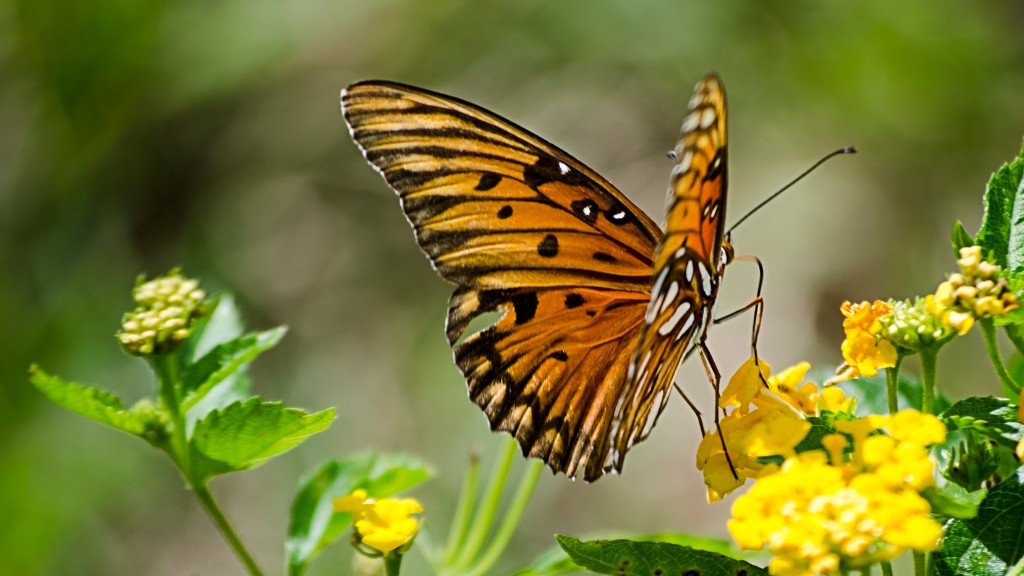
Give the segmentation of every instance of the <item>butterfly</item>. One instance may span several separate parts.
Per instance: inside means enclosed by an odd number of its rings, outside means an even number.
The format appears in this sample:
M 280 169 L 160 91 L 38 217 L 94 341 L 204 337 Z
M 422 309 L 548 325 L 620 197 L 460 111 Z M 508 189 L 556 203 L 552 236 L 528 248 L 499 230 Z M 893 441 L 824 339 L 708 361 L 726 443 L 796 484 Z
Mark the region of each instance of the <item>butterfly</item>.
M 676 369 L 687 352 L 697 350 L 709 367 L 705 339 L 725 266 L 732 260 L 732 250 L 724 232 L 727 145 L 725 92 L 716 74 L 701 78 L 690 100 L 670 171 L 669 203 L 664 231 L 612 184 L 572 156 L 516 124 L 461 99 L 389 81 L 360 81 L 342 90 L 341 107 L 352 137 L 366 158 L 396 192 L 419 245 L 441 277 L 456 286 L 448 304 L 446 334 L 473 401 L 486 414 L 492 429 L 513 434 L 526 456 L 543 459 L 554 472 L 593 481 L 610 471 L 621 472 L 626 451 L 647 437 L 667 403 Z M 459 341 L 472 319 L 488 313 L 501 314 L 495 322 Z

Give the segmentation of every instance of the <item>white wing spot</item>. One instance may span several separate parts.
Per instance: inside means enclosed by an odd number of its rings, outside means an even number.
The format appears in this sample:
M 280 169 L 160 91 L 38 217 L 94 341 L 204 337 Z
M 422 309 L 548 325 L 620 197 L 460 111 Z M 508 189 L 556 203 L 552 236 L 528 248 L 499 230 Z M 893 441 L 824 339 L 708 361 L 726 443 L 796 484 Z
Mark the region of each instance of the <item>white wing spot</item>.
M 717 116 L 716 112 L 713 108 L 709 107 L 703 110 L 701 115 L 700 124 L 701 128 L 707 130 L 715 121 Z
M 693 278 L 694 270 L 693 260 L 688 260 L 686 265 L 685 272 L 685 278 L 687 282 L 691 282 Z
M 659 307 L 658 314 L 664 313 L 668 306 L 670 306 L 678 294 L 679 290 L 678 282 L 674 281 L 669 285 L 667 293 L 664 297 L 664 300 Z M 660 296 L 658 300 L 661 300 Z
M 711 208 L 709 216 L 711 218 L 715 218 L 718 213 L 719 203 L 720 202 L 716 201 L 711 205 Z
M 679 163 L 679 167 L 684 171 L 688 171 L 690 169 L 693 157 L 693 151 L 687 151 L 683 156 Z
M 690 315 L 684 322 L 677 333 L 676 340 L 680 340 L 689 330 L 693 324 L 694 320 L 694 316 Z
M 571 171 L 570 170 L 569 166 L 562 162 L 558 162 L 558 166 L 560 171 L 563 175 L 567 174 Z
M 587 204 L 582 209 L 583 214 L 588 217 L 591 217 L 593 214 L 593 208 L 591 205 Z
M 712 294 L 712 279 L 711 275 L 703 263 L 699 263 L 700 268 L 700 272 L 702 276 L 702 292 L 705 297 L 710 297 Z
M 626 212 L 622 210 L 618 211 L 612 215 L 612 219 L 616 221 L 620 221 L 624 220 L 626 216 Z
M 689 302 L 685 302 L 679 306 L 671 317 L 663 324 L 659 327 L 658 332 L 661 336 L 666 336 L 672 332 L 682 317 L 688 313 L 692 307 Z
M 694 112 L 686 116 L 682 125 L 682 130 L 685 134 L 687 132 L 691 132 L 699 125 L 700 119 L 698 113 Z
M 711 204 L 705 204 L 705 205 L 702 211 L 702 216 L 703 218 L 707 218 L 710 213 L 711 208 Z

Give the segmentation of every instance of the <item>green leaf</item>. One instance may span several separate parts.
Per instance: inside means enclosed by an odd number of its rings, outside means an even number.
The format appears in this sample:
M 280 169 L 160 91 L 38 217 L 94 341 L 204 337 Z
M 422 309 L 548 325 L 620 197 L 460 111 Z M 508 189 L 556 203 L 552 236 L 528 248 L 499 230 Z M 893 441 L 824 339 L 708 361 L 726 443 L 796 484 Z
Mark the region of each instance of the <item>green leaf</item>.
M 941 414 L 940 418 L 949 430 L 968 430 L 976 432 L 1008 448 L 1015 448 L 1024 435 L 1024 424 L 1018 421 L 1017 406 L 1005 398 L 986 396 L 984 397 L 970 397 L 956 403 Z
M 618 539 L 627 538 L 632 541 L 657 542 L 686 546 L 699 550 L 718 553 L 731 558 L 743 558 L 747 559 L 762 558 L 765 554 L 737 551 L 730 542 L 725 540 L 674 533 L 659 533 L 637 536 L 629 536 L 622 534 L 604 536 L 604 540 L 613 537 Z M 551 576 L 581 573 L 581 568 L 571 561 L 565 550 L 560 546 L 553 546 L 539 556 L 527 567 L 516 572 L 513 576 Z
M 960 256 L 959 252 L 961 248 L 975 245 L 975 241 L 971 237 L 966 231 L 961 221 L 957 220 L 953 225 L 952 234 L 952 241 L 954 257 L 959 260 Z
M 742 573 L 748 576 L 767 575 L 767 571 L 745 561 L 733 559 L 721 554 L 669 543 L 626 540 L 595 540 L 586 542 L 557 534 L 555 538 L 574 563 L 589 570 L 603 574 L 614 574 L 620 576 L 653 576 L 673 574 L 697 573 L 703 576 L 736 576 Z
M 236 305 L 233 296 L 227 292 L 214 296 L 202 305 L 209 308 L 209 312 L 197 323 L 184 347 L 183 358 L 186 364 L 191 364 L 195 360 L 205 355 L 216 346 L 234 339 L 242 335 L 244 331 L 244 326 L 241 314 Z
M 970 492 L 954 482 L 948 482 L 939 487 L 929 487 L 922 492 L 922 496 L 930 503 L 933 512 L 949 518 L 970 519 L 976 517 L 978 508 L 986 496 L 988 490 L 982 489 Z
M 152 443 L 160 436 L 153 433 L 155 428 L 159 428 L 159 417 L 150 405 L 140 404 L 137 409 L 126 410 L 119 399 L 114 395 L 96 388 L 64 380 L 57 376 L 49 375 L 35 365 L 29 369 L 29 377 L 32 384 L 54 403 L 73 412 L 123 431 L 140 437 Z
M 293 448 L 311 436 L 326 429 L 334 418 L 334 410 L 330 409 L 312 414 L 293 408 L 285 408 L 281 403 L 261 401 L 257 396 L 244 402 L 236 402 L 223 409 L 213 411 L 197 423 L 190 439 L 194 477 L 204 480 L 216 475 L 255 467 L 275 456 Z
M 987 186 L 984 198 L 985 210 L 981 227 L 976 238 L 977 244 L 982 245 L 985 258 L 991 260 L 1003 268 L 1018 271 L 1024 266 L 1024 190 L 1022 190 L 1022 176 L 1024 176 L 1024 148 L 1020 156 L 1011 162 L 1003 165 L 991 178 Z
M 286 332 L 286 327 L 282 327 L 251 334 L 217 345 L 195 363 L 187 367 L 182 378 L 186 398 L 182 403 L 182 409 L 187 411 L 215 387 L 237 372 L 261 353 L 277 345 Z
M 936 573 L 940 576 L 992 576 L 1005 574 L 1010 567 L 1019 562 L 1024 555 L 1024 467 L 1020 467 L 1012 475 L 991 489 L 979 508 L 976 518 L 966 520 L 952 519 L 945 524 L 945 536 L 940 550 L 934 554 Z
M 350 513 L 333 513 L 333 500 L 362 487 L 374 498 L 388 497 L 416 486 L 432 476 L 432 469 L 417 457 L 403 454 L 364 452 L 341 461 L 333 460 L 326 462 L 312 474 L 302 479 L 299 490 L 292 505 L 286 547 L 289 575 L 302 574 L 313 559 L 347 529 L 352 520 Z

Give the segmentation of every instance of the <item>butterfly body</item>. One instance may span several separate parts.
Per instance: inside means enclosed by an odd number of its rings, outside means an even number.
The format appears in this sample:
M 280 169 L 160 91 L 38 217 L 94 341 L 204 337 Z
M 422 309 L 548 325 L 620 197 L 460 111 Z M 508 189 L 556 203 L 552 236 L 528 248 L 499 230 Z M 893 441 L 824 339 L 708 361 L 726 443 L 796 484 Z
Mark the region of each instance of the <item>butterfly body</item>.
M 731 253 L 723 241 L 725 186 L 725 100 L 719 79 L 711 74 L 698 83 L 676 152 L 665 231 L 612 185 L 578 160 L 515 124 L 462 100 L 401 84 L 378 81 L 355 83 L 342 93 L 342 109 L 352 135 L 366 157 L 398 194 L 419 244 L 440 276 L 457 286 L 450 299 L 446 331 L 457 365 L 467 379 L 470 399 L 484 411 L 493 429 L 514 434 L 526 455 L 542 459 L 553 469 L 574 478 L 581 471 L 588 482 L 621 467 L 627 449 L 647 436 L 667 401 L 676 368 L 690 345 L 703 340 L 724 264 Z M 502 313 L 494 324 L 458 341 L 472 319 L 489 312 Z

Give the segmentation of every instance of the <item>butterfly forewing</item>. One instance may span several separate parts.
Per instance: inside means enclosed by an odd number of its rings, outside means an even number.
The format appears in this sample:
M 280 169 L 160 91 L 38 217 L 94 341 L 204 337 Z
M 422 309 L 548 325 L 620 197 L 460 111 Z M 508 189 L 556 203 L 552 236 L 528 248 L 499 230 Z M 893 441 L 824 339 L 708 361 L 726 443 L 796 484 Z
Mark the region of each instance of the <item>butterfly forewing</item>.
M 726 184 L 726 119 L 724 90 L 717 76 L 710 74 L 697 84 L 681 129 L 681 136 L 673 152 L 676 162 L 672 169 L 664 238 L 657 248 L 650 303 L 645 315 L 645 324 L 629 370 L 629 383 L 616 411 L 615 448 L 610 465 L 621 468 L 621 456 L 631 445 L 644 439 L 654 425 L 667 399 L 677 367 L 694 337 L 703 338 L 717 292 L 721 273 L 720 258 L 723 237 Z
M 472 398 L 485 412 L 493 428 L 514 434 L 526 454 L 544 459 L 552 469 L 592 480 L 602 475 L 611 443 L 612 410 L 626 383 L 625 372 L 641 330 L 647 304 L 655 245 L 662 234 L 655 223 L 603 178 L 564 152 L 514 124 L 467 102 L 415 88 L 387 82 L 362 82 L 346 88 L 342 96 L 343 111 L 352 134 L 366 156 L 398 193 L 419 243 L 440 275 L 458 286 L 449 303 L 447 334 Z M 496 324 L 455 343 L 472 319 L 491 310 L 503 313 Z
M 373 81 L 354 84 L 342 93 L 342 108 L 354 140 L 398 195 L 420 246 L 441 276 L 457 286 L 449 302 L 447 337 L 453 345 L 456 363 L 467 379 L 470 397 L 486 413 L 492 428 L 513 433 L 527 455 L 545 460 L 553 470 L 591 480 L 620 467 L 627 448 L 644 437 L 663 406 L 674 372 L 714 295 L 700 293 L 698 283 L 683 283 L 689 261 L 711 283 L 717 282 L 715 251 L 721 240 L 720 220 L 724 198 L 724 153 L 720 162 L 721 174 L 708 177 L 712 160 L 724 146 L 724 99 L 714 77 L 704 79 L 690 107 L 673 174 L 673 199 L 668 220 L 670 250 L 662 246 L 655 268 L 655 249 L 663 239 L 658 225 L 603 178 L 566 153 L 516 125 L 462 100 L 396 83 Z M 459 340 L 471 320 L 487 312 L 501 313 L 495 324 Z M 718 113 L 714 127 L 705 126 L 703 111 L 710 102 Z M 715 204 L 714 213 L 699 214 L 708 201 Z M 652 282 L 662 279 L 654 288 L 658 306 L 651 304 Z M 694 247 L 680 256 L 672 256 L 683 246 Z

